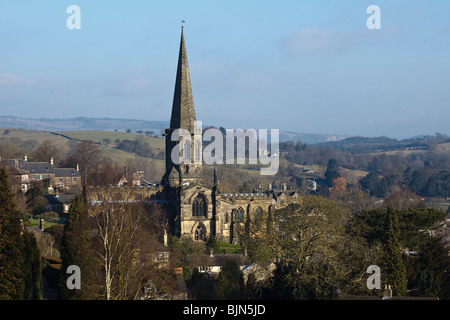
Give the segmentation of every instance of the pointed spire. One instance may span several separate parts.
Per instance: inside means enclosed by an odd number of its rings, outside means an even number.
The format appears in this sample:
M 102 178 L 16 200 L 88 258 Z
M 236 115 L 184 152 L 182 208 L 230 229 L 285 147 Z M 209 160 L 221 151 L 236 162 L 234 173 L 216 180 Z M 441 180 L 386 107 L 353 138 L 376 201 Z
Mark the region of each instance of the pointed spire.
M 170 125 L 171 129 L 183 128 L 188 130 L 192 135 L 194 132 L 195 124 L 196 120 L 193 97 L 189 69 L 184 37 L 184 31 L 182 26 L 177 72 L 174 95 Z

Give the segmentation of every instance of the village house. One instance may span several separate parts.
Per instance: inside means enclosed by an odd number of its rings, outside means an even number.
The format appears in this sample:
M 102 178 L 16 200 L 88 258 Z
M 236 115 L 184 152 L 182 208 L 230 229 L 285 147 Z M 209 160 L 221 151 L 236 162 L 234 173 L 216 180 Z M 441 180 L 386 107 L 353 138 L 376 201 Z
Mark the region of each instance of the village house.
M 8 166 L 7 169 L 8 176 L 10 177 L 10 183 L 13 191 L 16 192 L 20 190 L 24 193 L 28 191 L 30 181 L 29 180 L 29 176 L 28 172 L 25 171 L 12 166 Z
M 198 270 L 200 273 L 205 274 L 213 278 L 218 276 L 227 262 L 230 261 L 236 261 L 240 269 L 242 270 L 250 264 L 249 260 L 247 255 L 241 254 L 215 254 L 211 251 L 209 255 L 205 254 L 197 257 L 198 261 Z
M 57 213 L 61 218 L 61 216 L 65 216 L 69 213 L 71 202 L 75 195 L 60 194 L 56 193 L 58 194 L 54 194 L 44 195 L 44 197 L 47 201 L 46 210 L 49 211 L 53 211 Z
M 60 192 L 72 189 L 81 189 L 81 177 L 78 164 L 76 168 L 56 168 L 54 165 L 53 158 L 50 158 L 48 162 L 29 162 L 26 155 L 21 159 L 13 159 L 5 160 L 5 164 L 12 176 L 16 181 L 20 181 L 20 188 L 25 192 L 27 191 L 31 182 L 47 180 L 50 182 L 49 191 L 60 191 Z

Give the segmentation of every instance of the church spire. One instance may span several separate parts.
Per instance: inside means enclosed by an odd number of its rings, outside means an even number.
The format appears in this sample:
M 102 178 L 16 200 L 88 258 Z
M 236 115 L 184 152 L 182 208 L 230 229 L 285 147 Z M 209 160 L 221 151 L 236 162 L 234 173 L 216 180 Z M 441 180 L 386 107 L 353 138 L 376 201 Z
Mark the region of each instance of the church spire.
M 194 105 L 189 69 L 184 37 L 184 31 L 182 26 L 178 63 L 176 79 L 173 102 L 170 126 L 171 129 L 175 129 L 182 128 L 188 130 L 192 135 L 194 132 L 196 119 Z
M 198 139 L 198 133 L 201 137 L 201 128 L 197 128 L 193 97 L 187 56 L 184 37 L 184 32 L 182 27 L 177 70 L 171 118 L 170 121 L 170 128 L 165 130 L 166 154 L 166 170 L 161 182 L 164 185 L 181 186 L 187 182 L 191 183 L 204 181 L 204 177 L 202 171 L 201 157 L 202 147 L 201 139 Z M 188 137 L 183 137 L 184 133 L 172 140 L 173 135 L 179 129 L 187 129 L 190 135 L 190 139 L 182 140 Z M 181 146 L 179 159 L 172 159 L 172 152 L 178 143 Z M 185 157 L 190 158 L 191 161 L 186 161 Z

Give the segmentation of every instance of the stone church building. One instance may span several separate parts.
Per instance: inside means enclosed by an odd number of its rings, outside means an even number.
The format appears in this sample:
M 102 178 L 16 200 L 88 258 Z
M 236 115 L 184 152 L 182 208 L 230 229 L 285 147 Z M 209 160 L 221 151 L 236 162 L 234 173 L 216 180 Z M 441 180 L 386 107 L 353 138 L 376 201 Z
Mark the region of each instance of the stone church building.
M 114 193 L 115 200 L 128 201 L 150 201 L 163 203 L 167 206 L 171 233 L 183 239 L 191 239 L 195 241 L 206 241 L 212 236 L 223 242 L 235 243 L 239 242 L 238 234 L 252 223 L 258 215 L 269 214 L 275 209 L 296 201 L 299 197 L 295 191 L 289 191 L 285 190 L 277 192 L 273 190 L 251 193 L 221 193 L 217 168 L 214 169 L 213 185 L 208 184 L 202 169 L 202 163 L 194 160 L 195 155 L 201 150 L 203 144 L 196 142 L 194 136 L 197 132 L 195 111 L 184 34 L 182 29 L 170 126 L 165 132 L 166 161 L 164 174 L 160 185 L 120 187 L 120 194 Z M 190 146 L 191 163 L 176 164 L 171 158 L 172 149 L 183 141 L 177 140 L 172 142 L 172 135 L 176 129 L 185 129 L 189 131 L 193 142 Z M 91 202 L 105 200 L 105 190 L 91 187 Z
M 172 232 L 182 239 L 191 239 L 195 241 L 205 241 L 212 235 L 220 241 L 234 243 L 238 242 L 238 231 L 243 228 L 264 212 L 267 213 L 290 202 L 296 202 L 299 195 L 295 192 L 280 192 L 270 191 L 254 193 L 235 193 L 221 194 L 217 168 L 214 169 L 214 185 L 208 185 L 202 170 L 202 163 L 194 162 L 194 157 L 201 149 L 201 145 L 195 142 L 194 133 L 202 128 L 196 128 L 196 119 L 193 95 L 184 36 L 182 29 L 172 110 L 169 128 L 165 130 L 166 152 L 166 166 L 165 173 L 161 181 L 163 198 L 167 201 L 173 217 L 172 222 Z M 172 141 L 172 133 L 179 128 L 188 130 L 191 135 L 191 163 L 175 164 L 171 157 L 172 150 L 179 141 Z

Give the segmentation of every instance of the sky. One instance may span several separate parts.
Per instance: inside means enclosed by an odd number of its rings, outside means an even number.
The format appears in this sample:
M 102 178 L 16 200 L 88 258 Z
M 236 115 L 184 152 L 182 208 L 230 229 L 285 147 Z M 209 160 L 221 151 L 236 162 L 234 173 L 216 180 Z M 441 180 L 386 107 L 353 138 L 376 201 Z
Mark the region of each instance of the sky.
M 312 0 L 308 1 L 290 0 L 271 1 L 263 0 L 184 0 L 149 1 L 65 0 L 15 1 L 5 0 L 0 2 L 0 114 L 36 118 L 102 117 L 170 121 L 182 20 L 184 20 L 184 31 L 197 119 L 205 125 L 214 125 L 229 128 L 277 129 L 294 132 L 403 138 L 439 132 L 450 135 L 450 0 L 419 0 Z M 369 29 L 366 22 L 373 15 L 366 10 L 371 4 L 380 7 L 381 29 Z M 73 12 L 66 10 L 71 4 L 80 7 L 80 29 L 68 29 L 66 21 L 72 19 Z

